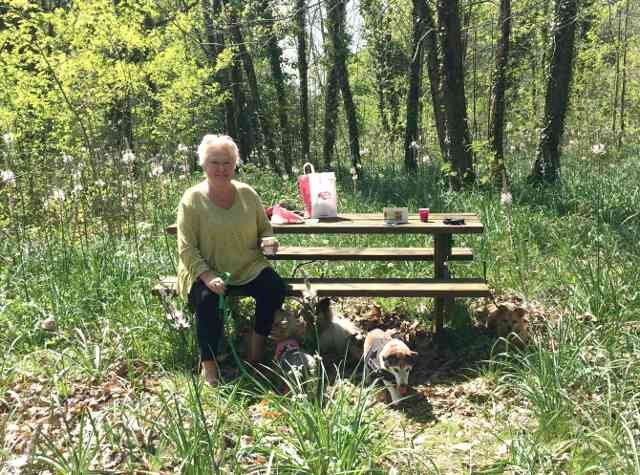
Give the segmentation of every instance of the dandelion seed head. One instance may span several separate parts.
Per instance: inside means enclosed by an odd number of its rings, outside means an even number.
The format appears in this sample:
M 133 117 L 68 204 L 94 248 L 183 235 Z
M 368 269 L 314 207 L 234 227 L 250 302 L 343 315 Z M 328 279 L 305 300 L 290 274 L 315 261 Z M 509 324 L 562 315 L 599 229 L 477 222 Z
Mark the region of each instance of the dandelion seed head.
M 3 170 L 0 174 L 0 183 L 5 184 L 15 183 L 15 175 L 13 171 L 9 170 Z
M 501 194 L 500 201 L 501 205 L 506 206 L 508 206 L 512 204 L 512 194 L 509 192 L 502 192 Z
M 136 224 L 137 229 L 142 232 L 146 232 L 151 230 L 153 226 L 151 223 L 145 221 L 141 221 Z
M 4 143 L 9 147 L 13 145 L 15 142 L 15 136 L 11 133 L 8 132 L 8 133 L 3 134 L 2 138 L 3 138 Z
M 152 166 L 150 174 L 150 175 L 154 177 L 157 177 L 162 175 L 164 171 L 163 166 L 160 164 L 156 164 Z
M 136 157 L 134 153 L 129 149 L 127 149 L 123 154 L 121 159 L 122 163 L 128 164 L 134 162 Z
M 102 188 L 107 184 L 101 179 L 99 179 L 94 182 L 94 183 L 98 188 Z
M 54 189 L 52 194 L 51 197 L 52 200 L 57 201 L 63 202 L 64 201 L 66 197 L 64 192 L 62 189 L 56 188 L 58 189 Z
M 187 145 L 180 143 L 177 147 L 177 151 L 182 154 L 186 154 L 189 152 L 189 148 Z
M 73 163 L 73 157 L 67 154 L 63 154 L 62 157 L 63 163 L 67 165 Z

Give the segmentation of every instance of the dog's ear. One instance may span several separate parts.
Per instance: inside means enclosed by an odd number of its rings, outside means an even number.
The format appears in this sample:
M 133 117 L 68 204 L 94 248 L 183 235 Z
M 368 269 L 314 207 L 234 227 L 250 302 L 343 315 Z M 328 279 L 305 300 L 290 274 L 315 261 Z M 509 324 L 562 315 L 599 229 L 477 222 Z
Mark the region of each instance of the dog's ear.
M 328 320 L 332 319 L 331 303 L 331 299 L 327 298 L 323 298 L 321 299 L 320 299 L 317 305 L 317 310 L 318 314 L 320 314 Z

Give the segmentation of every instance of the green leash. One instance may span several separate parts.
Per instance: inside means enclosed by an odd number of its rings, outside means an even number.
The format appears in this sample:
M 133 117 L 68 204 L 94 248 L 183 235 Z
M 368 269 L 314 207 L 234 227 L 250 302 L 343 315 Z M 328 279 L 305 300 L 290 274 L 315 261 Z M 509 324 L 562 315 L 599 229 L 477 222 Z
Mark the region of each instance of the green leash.
M 222 317 L 223 321 L 223 328 L 226 321 L 232 318 L 232 311 L 225 294 L 220 294 L 219 297 L 218 310 Z M 230 336 L 227 336 L 227 342 L 230 348 L 235 361 L 242 374 L 251 378 L 238 355 L 234 344 Z M 231 276 L 229 272 L 222 272 L 219 276 L 223 281 L 226 288 Z

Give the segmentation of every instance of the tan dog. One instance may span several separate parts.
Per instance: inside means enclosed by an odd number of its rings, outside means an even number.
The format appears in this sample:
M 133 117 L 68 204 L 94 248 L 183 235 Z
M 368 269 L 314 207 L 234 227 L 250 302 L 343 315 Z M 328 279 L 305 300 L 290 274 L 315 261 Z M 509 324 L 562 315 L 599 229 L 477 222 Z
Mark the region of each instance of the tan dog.
M 325 298 L 320 300 L 317 306 L 318 338 L 319 351 L 322 353 L 332 352 L 342 357 L 347 356 L 354 361 L 358 361 L 362 357 L 363 351 L 362 349 L 364 338 L 363 332 L 350 320 L 335 313 L 331 305 L 330 299 Z
M 384 331 L 380 329 L 374 329 L 367 334 L 364 344 L 365 364 L 365 373 L 372 384 L 376 380 L 381 379 L 390 394 L 394 405 L 408 394 L 408 383 L 409 375 L 415 363 L 417 352 L 410 350 L 408 346 L 398 338 L 394 338 L 392 331 Z

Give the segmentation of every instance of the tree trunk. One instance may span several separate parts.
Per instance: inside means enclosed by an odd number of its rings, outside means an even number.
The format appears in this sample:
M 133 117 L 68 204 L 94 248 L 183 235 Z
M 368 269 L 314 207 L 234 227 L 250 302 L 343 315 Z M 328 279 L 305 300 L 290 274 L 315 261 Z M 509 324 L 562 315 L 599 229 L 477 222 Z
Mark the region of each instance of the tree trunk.
M 325 169 L 331 170 L 333 165 L 331 163 L 333 156 L 333 148 L 336 143 L 336 121 L 338 117 L 338 72 L 335 64 L 332 64 L 327 75 L 327 86 L 324 92 L 324 143 L 322 151 L 323 155 Z
M 357 119 L 357 114 L 349 82 L 349 77 L 347 67 L 347 59 L 348 53 L 346 32 L 345 25 L 345 14 L 346 0 L 328 0 L 327 5 L 327 27 L 329 34 L 331 45 L 330 49 L 331 55 L 335 69 L 336 78 L 342 94 L 344 109 L 346 115 L 349 135 L 349 139 L 351 155 L 351 163 L 358 174 L 360 168 L 359 135 Z
M 507 74 L 511 25 L 511 0 L 501 0 L 499 18 L 500 36 L 496 49 L 494 82 L 491 103 L 489 144 L 493 155 L 492 168 L 492 177 L 495 183 L 503 183 L 506 179 L 506 170 L 504 162 L 504 147 L 503 143 L 504 133 L 505 103 L 505 95 L 507 84 Z
M 229 6 L 229 27 L 234 43 L 244 67 L 247 82 L 249 86 L 251 107 L 249 108 L 256 111 L 255 118 L 256 127 L 259 132 L 261 140 L 265 147 L 268 160 L 272 168 L 276 173 L 280 173 L 280 169 L 275 151 L 275 145 L 273 139 L 273 130 L 269 115 L 264 113 L 262 108 L 260 92 L 257 83 L 257 79 L 252 59 L 245 45 L 242 33 L 240 29 L 237 14 L 232 6 Z
M 309 121 L 308 92 L 308 69 L 306 45 L 306 0 L 296 0 L 296 7 L 297 43 L 298 69 L 300 97 L 300 131 L 302 162 L 304 163 L 310 161 L 310 144 Z
M 376 90 L 378 112 L 380 119 L 380 124 L 383 131 L 390 137 L 393 137 L 388 115 L 387 96 L 388 92 L 390 75 L 389 66 L 390 60 L 389 56 L 391 52 L 389 46 L 392 41 L 391 34 L 389 28 L 388 14 L 384 8 L 383 3 L 379 0 L 362 0 L 359 2 L 360 12 L 364 20 L 364 29 L 367 43 L 371 44 L 370 50 L 374 63 L 375 86 Z
M 234 60 L 231 66 L 231 76 L 234 101 L 236 112 L 235 122 L 237 127 L 239 140 L 238 145 L 241 157 L 245 160 L 249 161 L 252 155 L 252 151 L 255 145 L 255 140 L 254 129 L 251 124 L 249 116 L 246 98 L 242 87 L 243 81 L 241 68 L 237 61 Z
M 224 38 L 221 32 L 216 32 L 214 27 L 213 18 L 218 18 L 220 15 L 221 5 L 220 0 L 201 0 L 201 5 L 203 14 L 204 22 L 206 43 L 204 47 L 206 55 L 210 65 L 215 66 L 218 56 L 224 49 Z M 236 111 L 232 97 L 227 97 L 223 102 L 225 123 L 225 132 L 232 137 L 239 139 L 236 120 Z M 214 79 L 220 85 L 220 89 L 224 92 L 230 90 L 230 76 L 229 72 L 226 68 L 220 70 L 215 74 Z
M 618 112 L 618 103 L 620 84 L 621 51 L 622 39 L 622 12 L 621 8 L 617 8 L 617 33 L 615 55 L 615 67 L 613 99 L 612 112 L 613 110 L 612 119 L 612 136 L 616 138 L 617 132 L 616 128 Z
M 267 41 L 266 48 L 269 60 L 272 77 L 276 91 L 278 107 L 278 117 L 280 125 L 281 147 L 280 154 L 283 158 L 283 163 L 286 173 L 292 174 L 292 147 L 290 137 L 290 129 L 288 117 L 287 106 L 285 80 L 281 65 L 282 51 L 280 47 L 273 27 L 274 19 L 271 6 L 269 0 L 263 0 L 262 5 L 263 17 L 265 20 L 265 26 L 267 30 Z
M 529 179 L 535 182 L 545 181 L 554 182 L 560 178 L 560 142 L 563 135 L 566 115 L 569 105 L 569 98 L 573 64 L 575 35 L 575 24 L 577 9 L 577 0 L 556 0 L 553 42 L 550 46 L 551 59 L 546 94 L 544 120 L 535 161 Z
M 425 24 L 426 32 L 425 42 L 426 50 L 427 70 L 430 82 L 430 88 L 434 118 L 441 155 L 444 161 L 449 161 L 449 154 L 446 136 L 446 128 L 441 86 L 441 69 L 438 50 L 438 45 L 437 28 L 435 24 L 433 13 L 427 3 L 426 8 L 427 15 L 424 20 Z
M 473 183 L 475 179 L 467 112 L 467 108 L 464 84 L 464 75 L 461 51 L 461 32 L 458 5 L 458 0 L 438 0 L 437 5 L 439 24 L 442 30 L 441 36 L 443 56 L 443 100 L 445 108 L 446 125 L 449 142 L 450 159 L 453 169 L 450 178 L 451 183 L 454 189 L 459 189 L 466 185 Z
M 423 39 L 425 32 L 425 19 L 428 14 L 426 0 L 413 0 L 412 18 L 413 26 L 411 58 L 409 76 L 409 87 L 407 95 L 406 114 L 406 121 L 404 150 L 405 154 L 404 161 L 405 171 L 414 173 L 417 169 L 416 153 L 418 148 L 418 134 L 419 108 L 418 106 L 421 94 L 422 58 L 423 60 Z
M 623 48 L 622 71 L 622 86 L 620 102 L 620 130 L 617 143 L 618 149 L 621 149 L 623 144 L 625 129 L 625 102 L 626 98 L 627 76 L 626 77 L 627 67 L 628 36 L 629 12 L 629 0 L 627 0 L 625 10 L 625 16 L 624 39 Z

